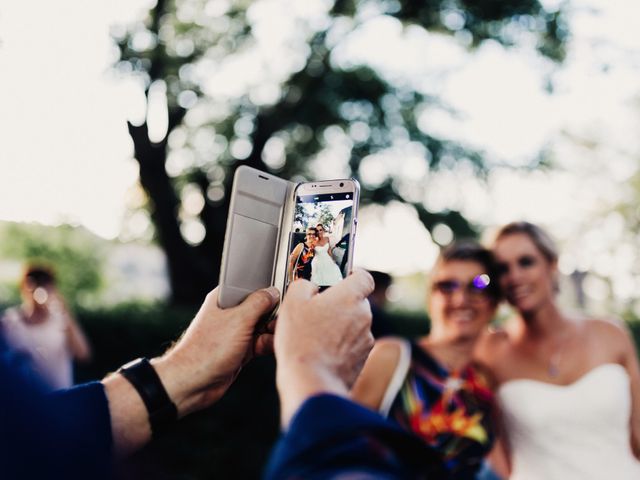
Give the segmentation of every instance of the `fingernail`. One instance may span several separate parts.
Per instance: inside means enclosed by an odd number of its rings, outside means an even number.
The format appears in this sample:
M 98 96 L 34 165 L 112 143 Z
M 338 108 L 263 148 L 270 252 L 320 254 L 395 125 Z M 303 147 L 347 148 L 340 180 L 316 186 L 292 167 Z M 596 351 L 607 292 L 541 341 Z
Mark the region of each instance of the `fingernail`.
M 275 302 L 279 301 L 280 297 L 280 293 L 278 289 L 277 288 L 272 286 L 264 290 L 272 297 L 272 298 L 274 302 Z

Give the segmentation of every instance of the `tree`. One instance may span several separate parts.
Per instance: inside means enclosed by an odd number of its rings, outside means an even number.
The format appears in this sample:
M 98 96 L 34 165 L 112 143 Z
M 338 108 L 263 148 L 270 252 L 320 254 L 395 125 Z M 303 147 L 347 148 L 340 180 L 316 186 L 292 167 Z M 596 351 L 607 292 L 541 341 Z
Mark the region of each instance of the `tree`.
M 316 215 L 317 223 L 323 225 L 325 229 L 329 228 L 329 227 L 333 222 L 335 218 L 329 206 L 323 203 L 320 208 Z
M 149 139 L 149 117 L 139 125 L 128 124 L 140 170 L 140 181 L 149 199 L 148 205 L 158 241 L 167 254 L 174 303 L 197 303 L 217 281 L 228 208 L 227 194 L 236 168 L 240 163 L 289 178 L 314 177 L 312 164 L 330 155 L 341 158 L 346 175 L 359 179 L 366 159 L 403 144 L 416 146 L 430 169 L 448 168 L 450 161 L 470 163 L 481 175 L 486 167 L 481 153 L 431 135 L 419 128 L 418 115 L 424 107 L 439 101 L 410 85 L 392 81 L 367 64 L 341 65 L 332 54 L 346 36 L 373 14 L 396 18 L 406 29 L 410 26 L 465 39 L 470 50 L 490 39 L 507 46 L 515 44 L 523 31 L 535 37 L 541 54 L 559 62 L 564 56 L 565 29 L 561 11 L 546 11 L 536 0 L 439 0 L 428 2 L 373 0 L 335 0 L 330 10 L 318 16 L 318 22 L 300 22 L 296 27 L 298 42 L 281 56 L 288 68 L 251 85 L 243 94 L 222 98 L 208 94 L 207 78 L 225 63 L 239 58 L 259 45 L 255 25 L 265 2 L 185 0 L 158 0 L 146 19 L 114 34 L 120 50 L 119 70 L 140 77 L 145 97 L 151 104 L 158 96 L 166 102 L 167 126 L 165 135 L 154 142 Z M 414 206 L 427 230 L 443 222 L 459 235 L 475 235 L 475 228 L 457 211 L 432 212 L 418 199 L 404 192 L 402 181 L 391 174 L 375 184 L 364 184 L 361 203 L 405 202 Z M 186 213 L 182 196 L 186 188 L 205 199 L 200 210 Z M 189 238 L 188 225 L 197 225 L 205 234 Z

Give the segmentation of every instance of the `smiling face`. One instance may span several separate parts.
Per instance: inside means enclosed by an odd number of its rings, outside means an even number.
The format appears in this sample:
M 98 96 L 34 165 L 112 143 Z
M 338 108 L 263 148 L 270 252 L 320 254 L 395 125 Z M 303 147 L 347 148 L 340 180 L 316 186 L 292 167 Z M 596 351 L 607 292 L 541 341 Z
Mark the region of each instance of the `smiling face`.
M 308 247 L 316 246 L 314 245 L 318 242 L 317 230 L 314 228 L 308 228 L 306 232 L 305 238 L 305 242 Z
M 325 231 L 324 232 L 324 228 L 322 224 L 319 224 L 315 227 L 318 233 L 318 237 L 320 240 L 323 239 Z
M 486 288 L 488 277 L 484 267 L 478 262 L 471 260 L 450 260 L 438 262 L 433 272 L 428 305 L 432 323 L 432 335 L 436 335 L 453 341 L 465 339 L 474 339 L 479 336 L 495 314 L 496 306 L 496 301 L 491 298 Z
M 554 301 L 557 270 L 557 263 L 547 258 L 527 233 L 513 233 L 499 237 L 494 246 L 494 252 L 499 267 L 500 275 L 499 281 L 502 291 L 509 303 L 523 315 L 532 314 L 544 306 Z

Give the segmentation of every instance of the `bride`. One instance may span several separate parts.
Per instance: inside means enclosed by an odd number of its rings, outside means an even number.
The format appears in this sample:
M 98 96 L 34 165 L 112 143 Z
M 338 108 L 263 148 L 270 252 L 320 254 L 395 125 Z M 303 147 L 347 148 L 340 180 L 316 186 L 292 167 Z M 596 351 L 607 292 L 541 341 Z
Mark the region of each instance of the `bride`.
M 502 418 L 504 449 L 492 453 L 492 464 L 496 470 L 514 480 L 544 479 L 549 480 L 598 480 L 606 478 L 627 480 L 640 479 L 640 389 L 640 370 L 634 345 L 627 330 L 619 324 L 605 320 L 571 318 L 560 311 L 556 303 L 558 254 L 549 236 L 537 226 L 526 222 L 508 224 L 499 231 L 494 246 L 502 292 L 517 313 L 503 330 L 488 335 L 479 346 L 476 358 L 492 375 Z
M 330 286 L 335 284 L 343 279 L 342 274 L 340 269 L 331 256 L 331 249 L 329 237 L 323 224 L 319 224 L 315 227 L 318 233 L 318 241 L 315 246 L 315 252 L 314 257 L 311 263 L 311 281 L 317 285 L 322 286 Z

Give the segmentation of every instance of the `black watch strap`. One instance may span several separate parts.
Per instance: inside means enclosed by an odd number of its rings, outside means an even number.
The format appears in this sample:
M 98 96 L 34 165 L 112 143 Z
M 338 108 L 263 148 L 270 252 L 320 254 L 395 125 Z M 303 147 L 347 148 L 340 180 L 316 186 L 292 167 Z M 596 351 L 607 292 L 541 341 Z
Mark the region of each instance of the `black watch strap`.
M 177 418 L 177 408 L 168 395 L 157 373 L 147 358 L 140 358 L 125 365 L 118 370 L 136 389 L 147 409 L 152 433 L 154 437 L 164 431 L 167 427 L 175 422 Z

